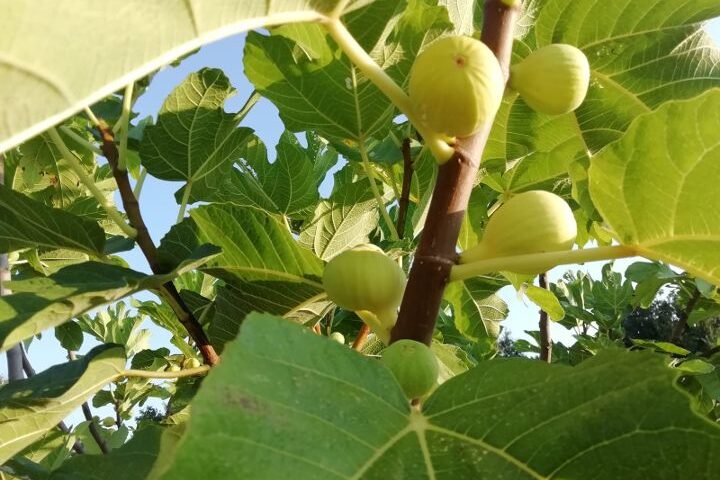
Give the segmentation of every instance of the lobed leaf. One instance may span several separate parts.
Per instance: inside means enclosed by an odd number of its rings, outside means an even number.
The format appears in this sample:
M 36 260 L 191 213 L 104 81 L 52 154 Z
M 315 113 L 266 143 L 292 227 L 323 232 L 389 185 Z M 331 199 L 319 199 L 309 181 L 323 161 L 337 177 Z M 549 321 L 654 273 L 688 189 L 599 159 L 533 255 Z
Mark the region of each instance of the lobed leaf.
M 476 478 L 563 479 L 586 478 L 589 471 L 598 479 L 668 479 L 701 478 L 720 467 L 720 428 L 691 411 L 690 398 L 673 385 L 679 373 L 667 367 L 663 358 L 648 352 L 605 351 L 575 367 L 549 365 L 527 359 L 490 360 L 442 384 L 419 410 L 412 410 L 388 370 L 380 363 L 286 321 L 266 315 L 252 314 L 246 319 L 238 340 L 227 348 L 221 365 L 212 370 L 194 401 L 188 429 L 163 478 L 191 479 L 201 475 L 211 478 L 295 479 L 465 479 Z

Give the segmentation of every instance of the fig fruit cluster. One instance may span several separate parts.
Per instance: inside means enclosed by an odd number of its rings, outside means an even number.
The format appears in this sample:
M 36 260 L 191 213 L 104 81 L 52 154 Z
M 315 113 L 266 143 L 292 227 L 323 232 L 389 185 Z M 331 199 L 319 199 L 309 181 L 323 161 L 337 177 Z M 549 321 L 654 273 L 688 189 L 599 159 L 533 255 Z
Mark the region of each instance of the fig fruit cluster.
M 501 102 L 505 84 L 503 73 L 496 58 L 490 49 L 481 41 L 465 36 L 447 36 L 432 43 L 418 55 L 410 71 L 409 96 L 413 109 L 419 120 L 432 131 L 451 137 L 466 137 L 478 131 L 482 125 L 492 120 Z
M 389 336 L 389 332 L 397 319 L 397 310 L 402 300 L 406 282 L 406 275 L 400 266 L 375 245 L 363 244 L 343 252 L 332 258 L 325 267 L 323 278 L 323 286 L 329 299 L 344 309 L 356 311 L 385 342 Z
M 413 340 L 403 339 L 395 342 L 383 350 L 381 360 L 390 370 L 405 394 L 410 399 L 422 397 L 431 391 L 437 383 L 439 372 L 439 365 L 434 353 L 427 345 Z
M 461 263 L 467 263 L 499 257 L 570 250 L 575 242 L 577 231 L 577 225 L 570 206 L 560 197 L 548 191 L 535 190 L 521 193 L 514 196 L 499 208 L 490 218 L 486 226 L 480 243 L 461 254 Z M 534 265 L 514 272 L 525 274 L 540 274 L 555 265 Z
M 590 71 L 588 60 L 581 50 L 571 45 L 563 44 L 552 44 L 540 48 L 534 51 L 519 63 L 511 66 L 509 84 L 531 108 L 540 113 L 552 115 L 558 115 L 571 112 L 578 108 L 584 100 L 589 87 Z

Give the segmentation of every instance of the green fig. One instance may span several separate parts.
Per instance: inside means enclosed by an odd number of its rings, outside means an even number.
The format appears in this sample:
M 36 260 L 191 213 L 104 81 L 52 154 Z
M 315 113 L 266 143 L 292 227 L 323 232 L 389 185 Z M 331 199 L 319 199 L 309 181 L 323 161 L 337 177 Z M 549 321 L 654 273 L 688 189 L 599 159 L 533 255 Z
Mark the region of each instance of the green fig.
M 394 311 L 401 303 L 406 281 L 406 277 L 404 272 L 397 263 L 390 258 L 379 248 L 373 245 L 364 244 L 345 251 L 332 258 L 325 267 L 323 278 L 323 286 L 329 299 L 342 308 L 355 311 L 365 310 L 378 314 Z
M 588 90 L 590 75 L 590 69 L 588 61 L 583 52 L 574 46 L 565 44 L 551 44 L 534 51 L 519 63 L 511 66 L 509 86 L 517 91 L 525 102 L 533 109 L 538 112 L 551 115 L 558 115 L 571 112 L 578 108 L 584 100 Z
M 577 233 L 577 225 L 572 210 L 562 198 L 550 192 L 537 190 L 525 192 L 516 195 L 499 208 L 490 218 L 486 226 L 480 243 L 462 253 L 460 259 L 460 263 L 466 263 L 500 257 L 569 250 L 573 247 Z M 542 273 L 554 265 L 537 265 L 526 270 L 520 269 L 514 273 L 535 274 Z
M 345 344 L 345 337 L 342 333 L 335 331 L 330 334 L 329 337 L 332 340 L 343 345 Z
M 435 41 L 419 54 L 410 70 L 409 97 L 416 115 L 420 121 L 433 131 L 451 137 L 465 137 L 473 134 L 483 125 L 492 120 L 502 100 L 505 84 L 505 79 L 497 59 L 492 52 L 483 42 L 467 36 L 448 36 Z
M 395 342 L 382 351 L 381 361 L 390 369 L 406 396 L 410 399 L 419 398 L 430 392 L 437 382 L 439 374 L 439 365 L 434 353 L 427 345 L 413 340 L 403 339 Z

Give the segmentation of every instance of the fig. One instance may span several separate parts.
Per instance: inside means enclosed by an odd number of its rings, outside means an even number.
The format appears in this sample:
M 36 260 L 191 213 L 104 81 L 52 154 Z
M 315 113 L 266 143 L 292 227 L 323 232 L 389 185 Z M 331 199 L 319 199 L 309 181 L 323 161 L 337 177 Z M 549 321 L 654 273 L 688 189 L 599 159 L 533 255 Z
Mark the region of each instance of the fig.
M 566 44 L 551 44 L 534 51 L 518 64 L 511 66 L 509 86 L 518 92 L 524 101 L 537 112 L 552 115 L 558 115 L 571 112 L 578 108 L 584 100 L 588 89 L 590 76 L 590 69 L 588 61 L 583 52 L 574 46 Z
M 382 351 L 381 361 L 390 369 L 406 396 L 410 399 L 418 398 L 427 394 L 436 385 L 439 373 L 439 366 L 435 355 L 427 345 L 413 340 L 403 339 L 395 342 Z
M 452 137 L 466 137 L 478 131 L 483 124 L 491 121 L 500 105 L 505 85 L 505 79 L 498 61 L 490 49 L 482 41 L 466 36 L 448 36 L 435 41 L 419 54 L 415 60 L 410 72 L 409 95 L 413 110 L 419 121 L 431 130 Z
M 575 241 L 577 233 L 577 226 L 572 210 L 562 198 L 550 192 L 537 190 L 517 194 L 500 207 L 490 218 L 486 226 L 480 243 L 462 253 L 460 259 L 461 264 L 499 257 L 558 251 L 570 250 Z M 521 269 L 515 272 L 525 274 L 540 274 L 555 265 L 535 265 L 525 270 Z
M 332 332 L 329 336 L 330 339 L 336 341 L 336 342 L 344 345 L 345 343 L 345 338 L 343 334 L 339 332 Z
M 393 311 L 400 305 L 406 282 L 406 277 L 404 272 L 397 263 L 390 258 L 379 248 L 370 244 L 363 244 L 341 253 L 331 259 L 325 267 L 323 278 L 323 286 L 329 299 L 342 308 L 355 311 L 366 310 L 378 315 Z
M 187 369 L 196 368 L 200 367 L 201 365 L 200 361 L 196 358 L 188 358 L 183 361 L 182 366 L 183 369 Z

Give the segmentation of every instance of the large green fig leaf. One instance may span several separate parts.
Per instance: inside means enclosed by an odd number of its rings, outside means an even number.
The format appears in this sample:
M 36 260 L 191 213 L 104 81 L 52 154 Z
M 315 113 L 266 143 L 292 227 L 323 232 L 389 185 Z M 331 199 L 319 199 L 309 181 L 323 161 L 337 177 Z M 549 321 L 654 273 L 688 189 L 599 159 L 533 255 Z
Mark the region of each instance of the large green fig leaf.
M 3 107 L 0 123 L 0 152 L 11 148 L 128 84 L 208 42 L 254 28 L 285 23 L 318 21 L 337 7 L 337 0 L 245 0 L 240 3 L 234 0 L 111 0 L 100 2 L 89 0 L 69 0 L 59 3 L 53 0 L 0 0 L 0 95 L 0 103 Z M 373 0 L 349 0 L 345 12 L 369 5 Z
M 507 95 L 499 112 L 484 158 L 488 167 L 503 174 L 503 190 L 520 191 L 536 188 L 549 188 L 572 172 L 573 181 L 580 182 L 575 198 L 584 201 L 588 190 L 582 182 L 591 155 L 621 136 L 635 118 L 656 108 L 666 101 L 691 98 L 714 86 L 720 86 L 720 50 L 704 31 L 702 22 L 720 15 L 720 3 L 715 0 L 650 0 L 642 2 L 629 2 L 625 0 L 541 0 L 526 2 L 524 19 L 531 28 L 519 29 L 512 62 L 518 62 L 536 48 L 553 43 L 569 43 L 581 49 L 588 58 L 591 68 L 590 88 L 586 100 L 575 112 L 557 117 L 534 113 L 517 95 Z
M 274 218 L 259 210 L 225 204 L 204 206 L 191 210 L 190 218 L 175 226 L 162 240 L 160 250 L 161 258 L 173 264 L 184 258 L 200 245 L 211 243 L 221 248 L 223 252 L 200 269 L 232 284 L 250 281 L 282 281 L 306 284 L 322 290 L 318 279 L 322 276 L 322 262 L 311 252 L 301 247 L 295 240 L 286 226 L 282 225 Z
M 502 277 L 479 277 L 460 282 L 453 282 L 448 285 L 444 298 L 452 304 L 455 326 L 459 332 L 471 340 L 476 341 L 488 338 L 498 338 L 500 331 L 500 322 L 506 319 L 508 311 L 507 305 L 496 293 L 499 289 L 508 284 Z
M 720 176 L 720 89 L 714 89 L 694 99 L 667 103 L 654 112 L 638 118 L 621 140 L 611 145 L 593 158 L 590 170 L 590 190 L 594 203 L 621 243 L 636 246 L 640 255 L 679 266 L 693 274 L 715 284 L 720 284 L 720 192 L 714 184 Z
M 155 425 L 150 425 L 139 430 L 128 443 L 107 455 L 77 455 L 52 472 L 47 480 L 96 480 L 100 478 L 108 480 L 121 478 L 130 479 L 146 479 L 154 478 L 156 474 L 164 469 L 164 456 L 173 451 L 184 430 L 184 425 L 178 425 L 166 427 Z
M 379 216 L 378 208 L 368 181 L 362 181 L 353 183 L 337 185 L 328 200 L 322 200 L 317 206 L 311 219 L 304 225 L 298 240 L 313 251 L 323 260 L 328 260 L 342 251 L 362 243 L 369 242 L 369 234 L 377 228 Z
M 196 250 L 192 256 L 185 258 L 171 273 L 160 275 L 148 275 L 119 266 L 94 262 L 87 262 L 65 267 L 49 277 L 40 277 L 8 282 L 7 286 L 15 293 L 0 298 L 0 351 L 4 351 L 19 342 L 40 333 L 45 329 L 59 325 L 98 306 L 111 303 L 139 291 L 156 288 L 186 271 L 193 270 L 217 254 L 217 249 L 208 246 Z
M 189 75 L 166 99 L 160 111 L 157 124 L 146 127 L 140 149 L 141 161 L 150 174 L 165 180 L 186 181 L 189 188 L 201 182 L 207 188 L 216 187 L 219 181 L 228 176 L 233 163 L 249 138 L 252 130 L 245 128 L 236 128 L 238 123 L 233 115 L 223 110 L 224 102 L 236 92 L 221 69 L 203 69 Z
M 10 383 L 0 389 L 0 464 L 4 462 L 40 437 L 47 431 L 54 427 L 90 396 L 117 377 L 124 370 L 126 361 L 124 347 L 116 345 L 103 345 L 96 348 L 79 360 L 54 366 L 31 378 Z
M 0 184 L 0 251 L 12 251 L 22 248 L 39 246 L 50 249 L 66 249 L 75 250 L 98 256 L 102 256 L 105 243 L 105 233 L 96 222 L 84 219 L 71 213 L 49 207 L 22 194 L 13 191 Z
M 608 480 L 648 479 L 650 466 L 655 479 L 703 478 L 720 467 L 720 428 L 691 411 L 691 399 L 674 385 L 678 372 L 667 367 L 663 358 L 648 352 L 605 351 L 576 367 L 549 365 L 527 359 L 490 360 L 440 386 L 419 411 L 411 409 L 388 370 L 377 360 L 365 357 L 287 321 L 255 313 L 246 319 L 237 341 L 227 347 L 222 363 L 210 373 L 193 403 L 190 424 L 163 478 L 180 480 L 198 478 L 309 479 L 452 479 L 501 478 L 524 479 L 586 479 L 590 471 L 595 479 Z M 677 449 L 677 438 L 682 439 L 683 449 Z
M 331 305 L 321 288 L 304 283 L 284 281 L 253 281 L 239 284 L 235 286 L 225 286 L 219 289 L 215 303 L 215 311 L 207 330 L 212 344 L 217 350 L 222 351 L 226 343 L 232 340 L 237 336 L 244 318 L 251 312 L 263 312 L 285 317 L 303 323 L 318 319 Z
M 314 142 L 306 148 L 302 147 L 295 136 L 285 131 L 281 136 L 277 148 L 277 158 L 273 163 L 269 163 L 266 145 L 255 135 L 249 136 L 240 150 L 241 161 L 237 161 L 235 167 L 213 188 L 201 190 L 195 187 L 189 198 L 193 201 L 199 200 L 217 203 L 225 203 L 256 208 L 274 214 L 281 214 L 296 217 L 316 203 L 319 197 L 318 188 L 329 168 L 337 162 L 337 153 L 324 147 L 320 148 L 316 140 L 312 135 L 308 135 L 308 142 Z

